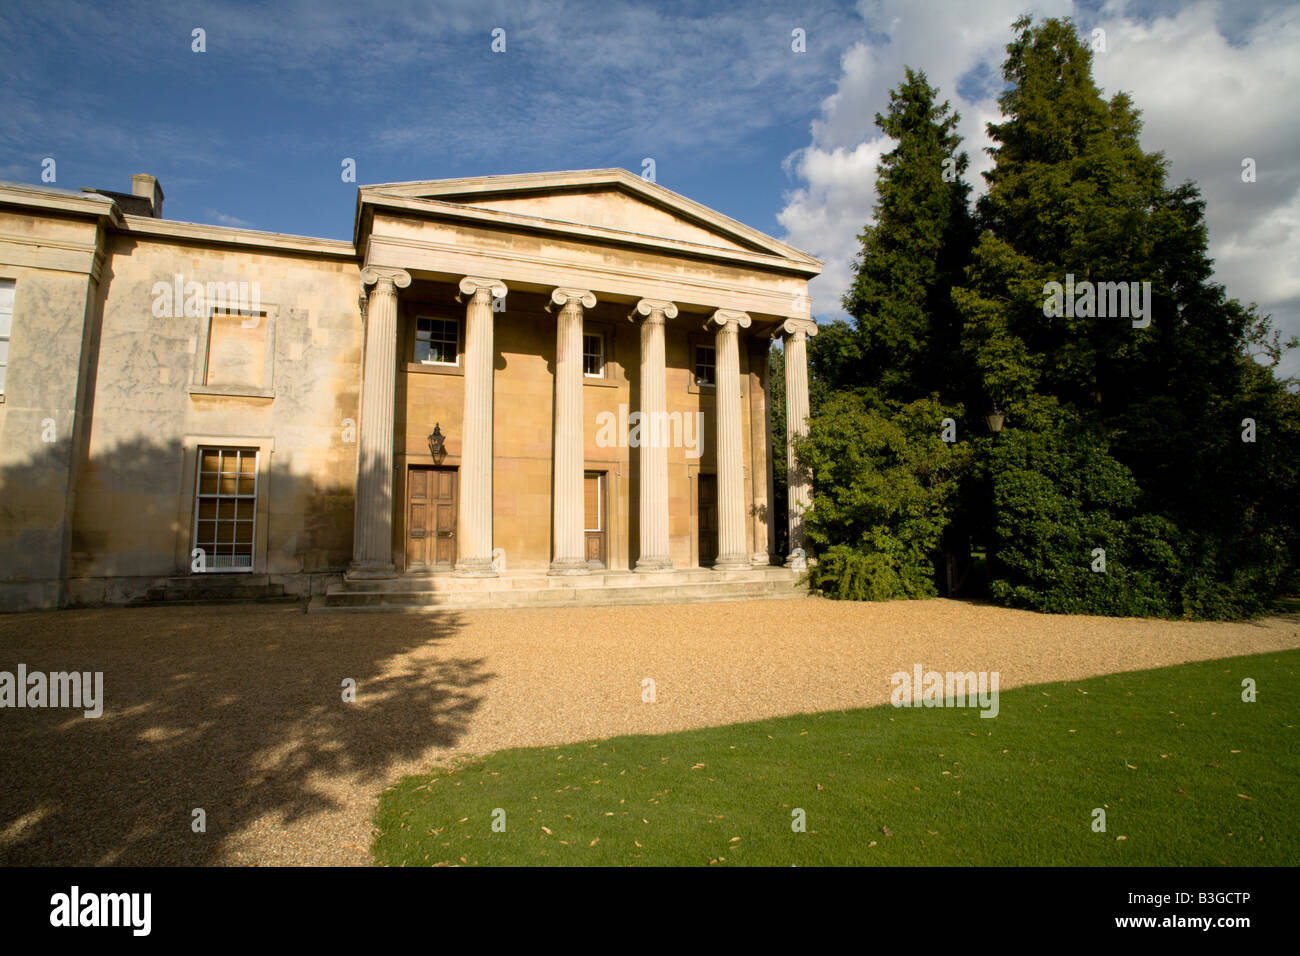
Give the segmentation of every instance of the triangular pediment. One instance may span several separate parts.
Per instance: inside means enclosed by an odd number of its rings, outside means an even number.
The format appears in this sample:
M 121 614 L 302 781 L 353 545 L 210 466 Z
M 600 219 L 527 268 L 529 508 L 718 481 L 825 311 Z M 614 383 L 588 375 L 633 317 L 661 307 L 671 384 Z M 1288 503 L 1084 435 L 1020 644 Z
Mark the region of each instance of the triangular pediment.
M 544 222 L 562 224 L 683 243 L 694 246 L 777 257 L 808 266 L 821 266 L 819 261 L 763 233 L 623 169 L 609 169 L 397 183 L 363 187 L 362 197 L 431 201 Z

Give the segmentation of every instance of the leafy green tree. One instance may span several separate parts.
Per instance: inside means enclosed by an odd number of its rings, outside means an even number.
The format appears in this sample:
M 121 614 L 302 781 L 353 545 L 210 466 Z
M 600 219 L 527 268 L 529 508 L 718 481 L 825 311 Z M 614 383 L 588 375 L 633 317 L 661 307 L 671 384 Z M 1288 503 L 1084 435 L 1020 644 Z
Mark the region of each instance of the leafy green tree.
M 949 409 L 930 397 L 897 408 L 869 395 L 845 392 L 829 396 L 807 438 L 798 444 L 799 459 L 811 467 L 816 478 L 813 503 L 805 529 L 819 556 L 811 575 L 813 584 L 831 597 L 865 600 L 934 596 L 941 541 L 970 458 L 970 444 L 949 444 L 941 439 L 944 419 L 960 417 L 960 409 Z

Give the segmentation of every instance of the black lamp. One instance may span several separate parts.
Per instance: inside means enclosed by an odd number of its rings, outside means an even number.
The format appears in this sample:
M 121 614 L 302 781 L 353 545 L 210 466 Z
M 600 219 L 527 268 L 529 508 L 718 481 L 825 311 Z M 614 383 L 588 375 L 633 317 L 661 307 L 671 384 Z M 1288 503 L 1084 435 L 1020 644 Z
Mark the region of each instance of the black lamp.
M 434 430 L 428 437 L 428 441 L 432 456 L 435 460 L 439 460 L 445 455 L 445 437 L 440 428 L 440 424 L 435 424 Z

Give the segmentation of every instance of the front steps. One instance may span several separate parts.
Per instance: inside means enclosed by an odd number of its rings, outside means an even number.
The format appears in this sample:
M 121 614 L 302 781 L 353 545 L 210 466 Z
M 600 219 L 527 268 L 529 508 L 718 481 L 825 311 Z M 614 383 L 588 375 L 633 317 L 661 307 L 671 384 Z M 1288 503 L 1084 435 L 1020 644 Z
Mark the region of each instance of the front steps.
M 212 573 L 168 578 L 149 588 L 143 601 L 139 602 L 144 604 L 195 605 L 258 602 L 291 604 L 301 601 L 296 595 L 286 595 L 284 585 L 270 582 L 268 575 L 241 573 Z
M 797 599 L 809 596 L 807 587 L 798 583 L 803 574 L 778 567 L 759 567 L 733 571 L 693 569 L 641 574 L 625 571 L 594 572 L 588 575 L 551 575 L 538 571 L 508 572 L 494 578 L 457 577 L 451 574 L 403 575 L 393 579 L 348 581 L 328 589 L 326 595 L 312 599 L 309 612 L 409 611 L 419 612 L 481 608 L 554 607 L 665 604 L 763 599 Z

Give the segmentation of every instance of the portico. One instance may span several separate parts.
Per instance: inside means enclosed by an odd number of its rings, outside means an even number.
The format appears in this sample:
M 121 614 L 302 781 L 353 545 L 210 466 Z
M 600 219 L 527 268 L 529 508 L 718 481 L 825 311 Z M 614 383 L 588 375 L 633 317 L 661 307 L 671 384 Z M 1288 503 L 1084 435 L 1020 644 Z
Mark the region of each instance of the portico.
M 313 599 L 313 606 L 715 599 L 791 590 L 812 486 L 789 448 L 807 426 L 808 283 L 822 263 L 769 236 L 625 170 L 609 169 L 382 184 L 359 188 L 350 242 L 166 220 L 156 179 L 136 175 L 131 195 L 0 184 L 0 204 L 16 225 L 0 252 L 0 422 L 10 543 L 0 583 L 0 609 L 163 600 Z M 775 340 L 785 343 L 786 387 L 773 395 L 767 357 Z M 789 482 L 790 525 L 775 528 L 774 489 L 783 466 Z M 771 403 L 784 402 L 786 434 L 771 434 Z M 51 371 L 78 369 L 75 383 Z
M 772 467 L 784 460 L 790 476 L 790 548 L 802 547 L 802 518 L 811 490 L 788 448 L 807 426 L 806 336 L 817 330 L 807 313 L 807 280 L 819 271 L 819 261 L 622 169 L 363 187 L 359 195 L 356 244 L 363 250 L 364 327 L 354 552 L 343 590 L 364 591 L 398 577 L 496 579 L 504 574 L 572 580 L 625 572 L 639 576 L 700 569 L 720 575 L 785 564 L 789 555 L 774 554 L 771 520 Z M 704 427 L 696 448 L 676 447 L 670 430 L 653 427 L 671 417 L 698 416 Z M 778 336 L 786 347 L 786 395 L 768 395 L 767 347 Z M 598 417 L 634 422 L 633 440 L 610 445 L 599 437 Z M 450 491 L 438 504 L 410 491 L 434 486 L 409 476 L 427 469 Z M 785 402 L 789 434 L 771 437 L 766 412 L 771 400 Z M 423 445 L 436 424 L 447 443 L 440 461 Z M 438 560 L 424 544 L 432 533 L 439 538 Z M 436 529 L 428 522 L 433 507 L 443 508 Z

